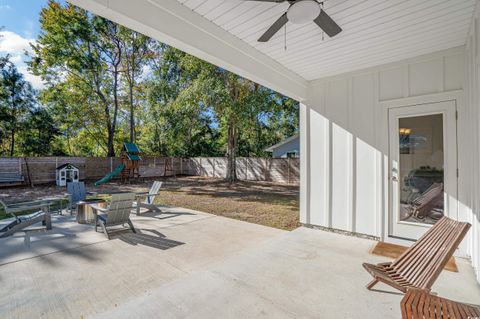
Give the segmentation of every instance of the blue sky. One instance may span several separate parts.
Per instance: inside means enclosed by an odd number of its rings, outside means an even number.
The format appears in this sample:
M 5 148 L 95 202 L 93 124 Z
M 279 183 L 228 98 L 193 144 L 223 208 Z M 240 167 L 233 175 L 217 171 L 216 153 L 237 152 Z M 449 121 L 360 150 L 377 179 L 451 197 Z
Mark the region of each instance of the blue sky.
M 2 36 L 0 39 L 0 57 L 9 54 L 12 60 L 17 66 L 20 71 L 24 74 L 26 79 L 31 82 L 34 87 L 38 89 L 42 87 L 41 80 L 28 73 L 25 62 L 26 58 L 24 54 L 25 50 L 30 50 L 29 43 L 34 42 L 40 30 L 39 19 L 40 10 L 49 2 L 46 0 L 0 0 L 0 27 L 4 27 L 0 33 Z M 60 0 L 61 4 L 66 1 Z

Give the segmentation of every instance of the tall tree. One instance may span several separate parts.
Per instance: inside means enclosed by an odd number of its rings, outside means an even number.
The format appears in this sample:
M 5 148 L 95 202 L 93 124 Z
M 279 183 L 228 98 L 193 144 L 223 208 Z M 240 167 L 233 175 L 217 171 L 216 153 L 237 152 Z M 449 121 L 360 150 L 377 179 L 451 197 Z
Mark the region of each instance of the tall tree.
M 88 98 L 88 102 L 77 106 L 85 108 L 77 113 L 88 114 L 88 108 L 94 108 L 102 111 L 101 121 L 107 134 L 106 142 L 107 156 L 115 156 L 115 136 L 120 105 L 120 77 L 122 72 L 121 65 L 124 51 L 119 36 L 119 25 L 100 17 L 94 16 L 79 8 L 69 4 L 64 6 L 52 0 L 42 11 L 40 17 L 41 31 L 36 43 L 33 47 L 33 55 L 30 63 L 30 67 L 34 74 L 41 76 L 50 90 L 56 90 L 57 85 L 68 85 L 66 92 L 76 91 Z M 97 116 L 99 112 L 94 112 Z M 43 101 L 47 103 L 52 101 Z
M 120 33 L 119 37 L 124 49 L 123 69 L 125 73 L 125 81 L 127 86 L 127 90 L 129 109 L 129 118 L 130 140 L 133 144 L 136 140 L 135 119 L 135 111 L 137 107 L 136 102 L 136 96 L 135 92 L 141 88 L 140 83 L 144 71 L 153 55 L 151 47 L 153 41 L 148 37 L 124 27 L 120 27 Z
M 15 65 L 6 58 L 2 63 L 3 67 L 0 68 L 0 84 L 2 97 L 0 100 L 0 117 L 4 125 L 5 135 L 7 135 L 10 141 L 9 152 L 10 157 L 15 155 L 15 153 L 17 132 L 22 128 L 23 122 L 28 111 L 34 108 L 35 104 L 35 93 L 30 83 L 25 80 L 23 76 L 18 70 Z
M 227 158 L 227 180 L 234 183 L 237 179 L 236 170 L 236 159 L 239 149 L 239 137 L 243 136 L 257 146 L 255 151 L 262 150 L 268 145 L 256 143 L 260 140 L 259 136 L 262 132 L 261 128 L 269 125 L 269 119 L 274 121 L 278 112 L 283 113 L 280 106 L 286 100 L 273 92 L 249 80 L 200 60 L 192 56 L 184 54 L 179 57 L 179 64 L 182 68 L 182 76 L 186 85 L 177 93 L 173 104 L 183 105 L 183 107 L 195 105 L 202 108 L 204 112 L 212 111 L 219 127 L 220 139 L 225 146 L 225 154 Z M 258 133 L 248 137 L 248 132 L 254 132 Z

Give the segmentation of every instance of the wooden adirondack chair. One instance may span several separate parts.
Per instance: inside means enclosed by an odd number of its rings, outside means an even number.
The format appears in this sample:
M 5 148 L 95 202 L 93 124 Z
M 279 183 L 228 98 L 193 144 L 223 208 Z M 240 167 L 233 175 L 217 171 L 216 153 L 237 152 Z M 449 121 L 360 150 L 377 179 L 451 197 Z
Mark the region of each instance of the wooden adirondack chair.
M 52 229 L 50 210 L 50 203 L 41 201 L 31 202 L 25 202 L 7 205 L 7 204 L 0 200 L 0 204 L 4 209 L 6 213 L 14 217 L 14 220 L 0 229 L 0 238 L 8 237 L 14 233 L 41 222 L 46 228 L 48 230 Z M 18 213 L 27 212 L 34 210 L 38 211 L 28 215 L 17 216 Z
M 418 289 L 408 289 L 407 293 L 404 297 L 401 302 L 402 319 L 467 319 L 480 318 L 480 306 L 475 306 L 457 302 L 429 294 L 427 291 Z
M 433 226 L 415 243 L 399 257 L 392 262 L 375 265 L 364 262 L 363 267 L 375 278 L 367 286 L 368 289 L 372 289 L 374 285 L 380 281 L 393 287 L 403 292 L 407 292 L 407 289 L 411 287 L 429 290 L 460 243 L 468 231 L 471 225 L 468 223 L 455 221 L 447 217 L 443 217 Z
M 128 224 L 133 232 L 136 233 L 136 231 L 130 219 L 130 215 L 135 197 L 135 193 L 124 193 L 120 194 L 116 194 L 112 195 L 111 203 L 108 208 L 103 208 L 97 205 L 93 204 L 91 206 L 94 210 L 96 215 L 95 230 L 96 232 L 99 225 L 101 226 L 103 231 L 109 240 L 110 239 L 110 235 L 108 231 L 109 227 L 121 225 Z
M 136 193 L 136 214 L 139 215 L 146 212 L 151 211 L 161 212 L 161 210 L 155 204 L 155 199 L 158 194 L 159 196 L 159 192 L 163 182 L 155 181 L 152 186 L 149 192 L 147 193 Z M 142 213 L 141 208 L 145 208 L 146 209 Z
M 69 182 L 71 183 L 67 183 L 67 193 L 69 201 L 69 208 L 71 213 L 74 207 L 76 207 L 77 203 L 86 199 L 87 195 L 95 196 L 98 194 L 95 192 L 87 192 L 86 189 L 84 182 Z

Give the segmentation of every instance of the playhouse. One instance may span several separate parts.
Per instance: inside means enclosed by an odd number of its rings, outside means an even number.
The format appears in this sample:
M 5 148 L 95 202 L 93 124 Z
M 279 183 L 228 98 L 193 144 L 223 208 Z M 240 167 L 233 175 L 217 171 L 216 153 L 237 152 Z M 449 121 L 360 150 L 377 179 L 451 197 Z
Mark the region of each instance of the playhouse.
M 61 165 L 56 168 L 56 182 L 57 186 L 65 186 L 68 184 L 66 183 L 74 182 L 78 182 L 79 180 L 79 169 L 75 166 L 69 163 L 68 163 Z
M 122 163 L 124 167 L 121 173 L 122 182 L 128 180 L 131 178 L 140 178 L 139 167 L 141 158 L 140 155 L 140 151 L 137 145 L 133 143 L 124 143 L 121 154 Z

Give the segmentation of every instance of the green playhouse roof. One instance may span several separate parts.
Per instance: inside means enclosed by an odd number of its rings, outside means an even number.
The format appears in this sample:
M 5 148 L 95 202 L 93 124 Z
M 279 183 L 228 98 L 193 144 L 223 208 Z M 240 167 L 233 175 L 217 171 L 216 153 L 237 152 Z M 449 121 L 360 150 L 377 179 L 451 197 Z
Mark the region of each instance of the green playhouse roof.
M 138 155 L 134 154 L 127 154 L 128 158 L 133 161 L 140 161 L 140 157 Z
M 127 153 L 136 154 L 140 153 L 140 151 L 136 144 L 132 143 L 124 143 L 124 149 Z

